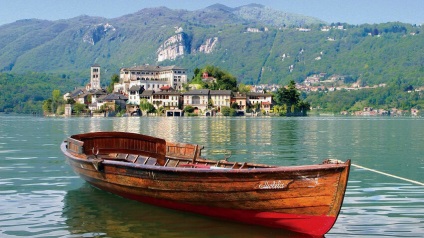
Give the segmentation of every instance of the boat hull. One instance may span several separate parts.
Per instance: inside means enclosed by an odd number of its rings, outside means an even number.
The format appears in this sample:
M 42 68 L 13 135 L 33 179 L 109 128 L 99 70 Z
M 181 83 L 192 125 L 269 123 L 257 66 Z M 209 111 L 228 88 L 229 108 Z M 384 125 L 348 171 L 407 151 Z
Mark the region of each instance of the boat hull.
M 334 224 L 340 211 L 349 175 L 350 161 L 345 163 L 304 166 L 279 167 L 255 169 L 221 169 L 199 168 L 169 167 L 153 165 L 142 165 L 117 161 L 103 161 L 101 170 L 89 159 L 75 155 L 66 149 L 66 142 L 61 147 L 74 171 L 85 180 L 96 187 L 123 197 L 158 206 L 201 214 L 214 217 L 246 223 L 284 229 L 317 236 L 321 236 L 328 232 Z
M 121 192 L 121 190 L 111 190 L 110 188 L 95 184 L 92 185 L 102 190 L 107 191 L 122 197 L 153 205 L 177 210 L 190 212 L 212 217 L 249 224 L 283 229 L 315 236 L 321 236 L 327 233 L 331 229 L 337 218 L 336 216 L 316 215 L 315 216 L 305 215 L 288 214 L 279 212 L 269 212 L 250 210 L 246 210 L 225 208 L 206 206 L 195 205 L 154 198 L 150 197 L 142 196 L 130 193 Z

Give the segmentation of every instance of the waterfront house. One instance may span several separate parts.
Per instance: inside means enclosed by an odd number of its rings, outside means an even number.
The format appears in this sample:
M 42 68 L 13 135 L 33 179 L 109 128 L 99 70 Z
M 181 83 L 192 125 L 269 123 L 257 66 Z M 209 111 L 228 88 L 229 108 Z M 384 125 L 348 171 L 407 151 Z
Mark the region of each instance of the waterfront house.
M 237 103 L 239 111 L 240 110 L 245 111 L 247 108 L 247 97 L 245 93 L 241 93 L 237 92 L 235 93 L 234 93 L 231 99 L 231 104 L 233 103 Z
M 101 102 L 99 99 L 99 102 L 104 104 L 110 111 L 119 111 L 123 109 L 126 109 L 126 103 L 128 99 L 125 95 L 120 94 L 116 93 L 111 93 L 113 94 L 110 94 L 101 99 Z
M 144 87 L 139 85 L 134 85 L 127 91 L 129 92 L 127 104 L 134 105 L 139 105 L 140 103 L 140 97 L 143 91 L 144 91 Z
M 264 112 L 269 113 L 270 110 L 272 105 L 272 94 L 265 93 L 261 93 L 249 92 L 246 94 L 247 98 L 247 103 L 251 105 L 252 106 L 256 104 L 258 104 L 260 105 L 260 109 L 266 111 Z
M 218 112 L 220 112 L 222 107 L 224 106 L 229 107 L 231 106 L 231 101 L 232 91 L 230 90 L 210 90 L 210 99 L 214 108 L 216 108 Z
M 160 108 L 158 107 L 163 107 L 167 109 L 177 109 L 181 106 L 182 97 L 180 92 L 172 91 L 162 91 L 158 92 L 154 92 L 152 95 L 152 102 L 156 109 Z
M 202 89 L 200 90 L 191 90 L 187 92 L 183 93 L 184 100 L 183 98 L 184 107 L 188 106 L 192 106 L 196 110 L 200 110 L 205 111 L 207 108 L 210 95 L 210 90 L 208 89 Z

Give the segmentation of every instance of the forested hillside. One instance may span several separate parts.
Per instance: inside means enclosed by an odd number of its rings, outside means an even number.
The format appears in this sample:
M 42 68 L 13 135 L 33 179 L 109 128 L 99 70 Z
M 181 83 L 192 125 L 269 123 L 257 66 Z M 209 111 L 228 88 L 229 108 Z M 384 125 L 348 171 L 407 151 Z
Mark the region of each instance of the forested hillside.
M 71 79 L 69 75 L 62 74 L 64 75 L 41 73 L 32 73 L 18 74 L 0 73 L 0 112 L 13 112 L 30 114 L 31 113 L 41 113 L 42 109 L 43 101 L 52 97 L 52 91 L 56 89 L 60 90 L 62 94 L 65 93 L 86 82 L 84 79 L 79 79 L 73 78 Z
M 175 64 L 192 69 L 209 65 L 215 65 L 231 72 L 243 83 L 286 83 L 293 79 L 299 83 L 311 74 L 324 72 L 328 74 L 348 75 L 355 79 L 362 79 L 363 83 L 373 84 L 386 81 L 401 75 L 416 84 L 420 84 L 424 57 L 421 53 L 424 46 L 424 38 L 421 27 L 399 23 L 354 26 L 343 24 L 325 24 L 317 20 L 299 16 L 294 17 L 259 5 L 250 5 L 234 9 L 219 5 L 215 5 L 205 9 L 196 11 L 173 10 L 162 8 L 144 9 L 136 13 L 112 19 L 83 16 L 71 19 L 58 21 L 24 20 L 0 26 L 0 71 L 18 73 L 27 71 L 69 73 L 83 73 L 92 63 L 99 63 L 107 76 L 118 72 L 120 67 L 127 67 L 136 64 L 170 65 Z M 158 62 L 158 51 L 161 47 L 171 55 L 177 46 L 184 50 L 176 57 L 165 57 L 164 61 Z M 207 40 L 216 37 L 216 43 L 206 51 L 201 46 L 207 46 Z M 180 42 L 169 43 L 168 39 L 179 34 L 183 35 Z M 254 12 L 256 18 L 251 17 Z

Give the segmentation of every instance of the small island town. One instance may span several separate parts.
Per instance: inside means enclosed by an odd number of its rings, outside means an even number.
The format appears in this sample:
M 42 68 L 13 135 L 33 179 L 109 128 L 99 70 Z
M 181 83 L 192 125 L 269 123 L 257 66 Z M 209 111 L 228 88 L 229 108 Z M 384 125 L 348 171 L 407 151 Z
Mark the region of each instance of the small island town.
M 350 87 L 334 87 L 316 86 L 327 81 L 337 81 L 337 75 L 323 81 L 325 74 L 309 76 L 301 85 L 293 82 L 286 86 L 275 85 L 237 85 L 235 78 L 231 81 L 215 77 L 207 70 L 220 71 L 219 76 L 226 73 L 212 66 L 206 67 L 202 70 L 196 68 L 195 75 L 201 80 L 188 82 L 187 74 L 188 69 L 177 66 L 161 66 L 143 65 L 120 69 L 119 75 L 112 76 L 111 84 L 107 87 L 101 87 L 101 65 L 93 64 L 90 70 L 90 82 L 84 87 L 76 88 L 72 92 L 68 92 L 63 95 L 63 100 L 58 99 L 62 93 L 58 90 L 52 91 L 53 99 L 44 101 L 43 110 L 45 116 L 85 116 L 100 117 L 123 116 L 168 116 L 172 117 L 187 116 L 306 116 L 308 111 L 312 109 L 310 105 L 300 99 L 300 92 L 305 92 L 326 90 L 330 91 L 339 90 L 359 90 L 364 89 L 357 84 Z M 364 107 L 363 110 L 352 112 L 342 111 L 340 115 L 371 116 L 401 116 L 407 114 L 418 117 L 420 110 L 413 108 L 409 111 L 393 109 L 387 110 Z M 373 87 L 384 87 L 387 85 L 381 84 Z M 227 84 L 222 87 L 216 85 Z
M 293 81 L 292 88 L 289 86 L 280 91 L 289 97 L 291 89 L 293 99 L 288 98 L 283 106 L 278 106 L 274 95 L 281 88 L 276 85 L 269 87 L 263 85 L 259 86 L 237 85 L 235 78 L 223 88 L 242 88 L 242 92 L 235 92 L 230 89 L 209 89 L 223 80 L 213 77 L 206 71 L 201 72 L 201 83 L 187 83 L 187 69 L 176 66 L 156 66 L 144 65 L 120 69 L 119 79 L 113 82 L 117 75 L 112 77 L 112 90 L 108 92 L 108 88 L 101 88 L 101 66 L 95 63 L 91 68 L 90 82 L 85 87 L 77 88 L 73 91 L 63 94 L 62 104 L 58 103 L 55 107 L 50 105 L 55 104 L 52 100 L 46 100 L 42 108 L 47 116 L 57 115 L 70 116 L 92 116 L 97 117 L 120 116 L 210 116 L 252 116 L 276 114 L 284 112 L 284 115 L 305 116 L 310 106 L 301 100 Z M 53 95 L 60 94 L 57 90 L 53 90 Z

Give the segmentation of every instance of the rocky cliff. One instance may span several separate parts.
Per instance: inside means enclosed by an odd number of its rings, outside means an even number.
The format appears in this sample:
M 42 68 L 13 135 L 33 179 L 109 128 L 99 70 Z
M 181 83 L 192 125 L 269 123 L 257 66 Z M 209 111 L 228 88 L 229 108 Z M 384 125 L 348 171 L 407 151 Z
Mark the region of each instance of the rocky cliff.
M 176 35 L 174 35 L 164 41 L 157 50 L 157 62 L 161 62 L 165 60 L 174 60 L 178 57 L 183 56 L 186 54 L 192 54 L 201 53 L 208 54 L 212 53 L 218 41 L 218 37 L 214 37 L 206 39 L 206 41 L 197 48 L 193 48 L 190 52 L 191 45 L 191 41 L 190 37 L 186 34 L 179 28 Z
M 90 26 L 88 26 L 86 31 L 84 35 L 83 36 L 83 42 L 89 43 L 89 44 L 93 45 L 100 41 L 103 38 L 110 32 L 115 32 L 116 30 L 113 26 L 108 23 L 104 23 L 106 24 L 98 24 Z
M 185 46 L 187 43 L 185 39 L 186 39 L 186 35 L 182 32 L 168 38 L 159 48 L 157 51 L 157 57 L 158 57 L 157 61 L 160 62 L 166 60 L 174 60 L 179 56 L 183 56 L 186 51 L 186 46 Z
M 218 41 L 218 37 L 214 37 L 212 38 L 208 38 L 205 42 L 205 43 L 200 46 L 197 50 L 197 52 L 205 53 L 206 54 L 212 53 Z M 193 51 L 196 52 L 196 50 Z

